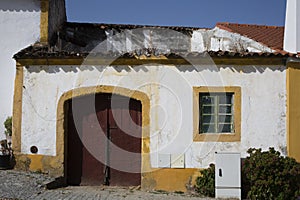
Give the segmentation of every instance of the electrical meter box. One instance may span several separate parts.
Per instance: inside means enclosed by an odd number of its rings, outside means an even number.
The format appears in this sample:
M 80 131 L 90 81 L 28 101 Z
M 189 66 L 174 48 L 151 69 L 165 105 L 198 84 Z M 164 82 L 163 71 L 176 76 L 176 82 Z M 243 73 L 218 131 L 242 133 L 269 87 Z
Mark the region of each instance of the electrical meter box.
M 232 198 L 241 199 L 241 158 L 240 153 L 228 153 L 216 152 L 215 155 L 215 188 L 216 198 Z

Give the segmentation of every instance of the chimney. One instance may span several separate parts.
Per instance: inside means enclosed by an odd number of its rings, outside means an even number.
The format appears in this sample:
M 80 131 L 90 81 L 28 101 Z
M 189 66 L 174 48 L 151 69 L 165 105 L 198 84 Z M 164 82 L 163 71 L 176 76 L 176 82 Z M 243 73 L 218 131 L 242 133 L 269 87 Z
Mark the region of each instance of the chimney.
M 291 53 L 296 53 L 300 52 L 300 0 L 287 0 L 286 11 L 285 31 L 284 38 L 284 50 Z
M 41 0 L 41 22 L 40 26 L 41 30 L 41 37 L 40 42 L 46 44 L 50 44 L 51 46 L 53 42 L 54 44 L 57 38 L 57 32 L 60 28 L 63 23 L 67 21 L 65 4 L 65 0 Z

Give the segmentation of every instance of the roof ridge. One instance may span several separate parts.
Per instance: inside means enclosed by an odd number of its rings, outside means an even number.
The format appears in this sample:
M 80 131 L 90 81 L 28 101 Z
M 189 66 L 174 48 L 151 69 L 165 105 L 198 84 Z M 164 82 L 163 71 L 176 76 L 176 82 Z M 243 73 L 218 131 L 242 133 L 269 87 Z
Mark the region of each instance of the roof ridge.
M 248 27 L 253 26 L 258 27 L 273 28 L 284 28 L 284 26 L 267 25 L 257 24 L 243 24 L 239 23 L 223 22 L 217 22 L 216 25 L 216 27 L 223 26 L 241 26 Z
M 189 29 L 193 30 L 202 29 L 212 29 L 210 28 L 201 27 L 189 26 L 184 26 L 180 25 L 176 26 L 166 25 L 157 25 L 137 24 L 133 24 L 109 23 L 105 23 L 99 22 L 101 23 L 87 22 L 65 22 L 65 24 L 72 25 L 89 26 L 109 26 L 128 27 L 149 28 L 172 28 L 177 29 L 175 28 L 182 29 Z

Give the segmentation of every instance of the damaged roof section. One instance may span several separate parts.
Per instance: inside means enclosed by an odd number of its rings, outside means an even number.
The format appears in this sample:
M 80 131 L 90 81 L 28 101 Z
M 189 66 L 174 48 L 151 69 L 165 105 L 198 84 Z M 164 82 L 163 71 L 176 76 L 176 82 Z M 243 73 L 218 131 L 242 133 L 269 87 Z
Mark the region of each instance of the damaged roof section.
M 22 50 L 14 56 L 15 59 L 46 58 L 85 58 L 90 55 L 98 57 L 109 58 L 120 57 L 124 58 L 157 57 L 173 58 L 177 56 L 181 57 L 198 56 L 208 55 L 212 57 L 221 57 L 226 58 L 230 57 L 241 58 L 258 57 L 271 58 L 282 58 L 297 56 L 283 51 L 283 27 L 277 27 L 253 25 L 245 25 L 225 23 L 218 23 L 214 29 L 210 29 L 190 27 L 147 26 L 139 25 L 98 24 L 82 23 L 74 23 L 66 22 L 54 38 L 50 45 L 45 45 L 37 43 Z
M 128 25 L 106 24 L 71 23 L 67 22 L 59 32 L 58 36 L 52 46 L 54 46 L 63 51 L 87 52 L 96 51 L 113 51 L 127 53 L 125 52 L 130 52 L 136 49 L 151 48 L 161 49 L 161 51 L 175 49 L 182 51 L 190 51 L 191 39 L 194 30 L 199 30 L 199 28 L 187 27 L 175 27 Z

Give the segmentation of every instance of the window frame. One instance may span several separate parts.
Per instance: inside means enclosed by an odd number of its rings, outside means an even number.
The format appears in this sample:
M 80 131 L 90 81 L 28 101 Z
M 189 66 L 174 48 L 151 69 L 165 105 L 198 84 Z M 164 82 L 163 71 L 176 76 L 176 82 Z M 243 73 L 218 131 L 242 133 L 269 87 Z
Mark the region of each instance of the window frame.
M 241 88 L 237 86 L 215 87 L 206 87 L 202 86 L 204 87 L 193 87 L 193 121 L 194 119 L 193 127 L 194 125 L 193 132 L 193 141 L 219 142 L 237 142 L 241 141 Z M 233 93 L 233 117 L 234 131 L 229 133 L 200 133 L 200 94 L 203 93 Z

